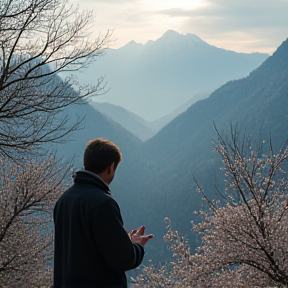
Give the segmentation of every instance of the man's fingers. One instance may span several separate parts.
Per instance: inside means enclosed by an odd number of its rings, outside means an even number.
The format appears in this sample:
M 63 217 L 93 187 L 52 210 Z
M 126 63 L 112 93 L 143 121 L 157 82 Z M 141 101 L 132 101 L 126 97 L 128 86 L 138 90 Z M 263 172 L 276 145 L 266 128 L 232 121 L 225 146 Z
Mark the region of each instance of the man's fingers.
M 140 235 L 144 235 L 145 230 L 145 226 L 143 226 L 138 229 L 138 233 L 136 234 Z
M 154 238 L 154 235 L 152 234 L 148 234 L 150 235 L 144 235 L 140 237 L 143 238 L 149 239 Z
M 147 242 L 148 241 L 153 238 L 154 238 L 154 235 L 152 234 L 144 235 L 140 235 L 137 233 L 135 233 L 132 238 L 131 238 L 134 243 L 136 243 L 140 244 L 144 246 Z M 139 230 L 138 231 L 139 233 Z
M 130 233 L 130 238 L 134 235 L 136 234 L 137 230 L 138 229 L 133 229 Z
M 147 242 L 149 240 L 155 237 L 153 236 L 155 235 L 151 234 L 146 235 L 144 234 L 145 230 L 145 226 L 143 226 L 137 229 L 132 230 L 130 234 L 131 240 L 135 243 L 136 243 L 140 244 L 144 246 Z

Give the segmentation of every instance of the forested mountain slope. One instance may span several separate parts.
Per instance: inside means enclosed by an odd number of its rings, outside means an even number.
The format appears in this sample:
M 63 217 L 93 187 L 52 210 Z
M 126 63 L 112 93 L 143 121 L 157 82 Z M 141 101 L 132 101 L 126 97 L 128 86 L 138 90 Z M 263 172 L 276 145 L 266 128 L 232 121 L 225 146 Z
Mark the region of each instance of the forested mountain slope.
M 219 131 L 227 132 L 231 124 L 238 123 L 239 130 L 246 128 L 247 135 L 251 135 L 256 144 L 264 139 L 269 141 L 271 135 L 275 148 L 279 148 L 288 135 L 288 40 L 286 40 L 273 55 L 247 77 L 243 79 L 229 82 L 217 90 L 207 99 L 199 101 L 165 127 L 154 137 L 146 142 L 138 153 L 138 157 L 129 164 L 130 169 L 127 175 L 122 175 L 127 181 L 128 190 L 119 192 L 125 198 L 127 222 L 132 226 L 138 223 L 141 218 L 143 222 L 156 236 L 153 244 L 157 246 L 150 255 L 164 252 L 165 248 L 162 238 L 165 232 L 164 217 L 170 217 L 175 228 L 180 230 L 185 234 L 189 233 L 191 227 L 190 222 L 195 217 L 192 211 L 201 209 L 202 204 L 201 197 L 196 193 L 192 175 L 196 177 L 208 194 L 212 196 L 213 184 L 215 177 L 221 182 L 221 176 L 219 169 L 221 162 L 218 155 L 212 152 L 211 139 L 217 139 L 212 123 L 214 121 Z M 127 201 L 127 196 L 132 202 Z
M 147 245 L 147 255 L 146 259 L 153 258 L 160 262 L 165 260 L 166 245 L 162 239 L 165 233 L 164 217 L 169 216 L 172 220 L 172 225 L 184 234 L 193 239 L 190 221 L 195 218 L 193 211 L 200 209 L 203 204 L 199 195 L 195 190 L 194 175 L 210 196 L 216 196 L 212 194 L 214 178 L 218 178 L 221 185 L 221 174 L 219 170 L 221 163 L 219 156 L 212 152 L 211 139 L 217 139 L 213 126 L 213 120 L 219 131 L 227 132 L 231 124 L 238 123 L 239 129 L 247 128 L 247 134 L 252 136 L 256 144 L 264 139 L 269 140 L 270 133 L 276 148 L 280 146 L 288 135 L 288 40 L 286 40 L 273 55 L 247 77 L 239 80 L 229 82 L 211 94 L 209 98 L 197 102 L 167 125 L 155 136 L 144 143 L 120 126 L 103 116 L 88 105 L 70 106 L 69 115 L 75 115 L 86 116 L 83 123 L 85 129 L 77 131 L 69 137 L 76 141 L 67 143 L 58 147 L 58 152 L 70 156 L 74 153 L 78 154 L 77 166 L 81 165 L 82 155 L 87 141 L 96 137 L 101 137 L 109 139 L 119 145 L 123 153 L 123 161 L 120 165 L 111 187 L 114 196 L 119 201 L 125 223 L 128 230 L 142 225 L 146 225 L 148 233 L 154 233 L 156 238 Z
M 160 130 L 180 114 L 186 111 L 191 105 L 195 103 L 201 99 L 207 98 L 211 93 L 208 92 L 204 93 L 200 93 L 193 96 L 190 100 L 186 102 L 182 105 L 178 107 L 171 113 L 154 121 L 147 121 L 134 113 L 122 107 L 107 102 L 103 102 L 89 101 L 89 104 L 95 109 L 105 115 L 110 119 L 121 125 L 124 128 L 129 131 L 143 141 L 152 138 Z
M 71 105 L 65 109 L 65 113 L 69 115 L 70 117 L 69 123 L 74 124 L 78 118 L 82 120 L 79 125 L 79 129 L 70 133 L 66 138 L 67 142 L 66 143 L 54 144 L 53 147 L 57 149 L 57 155 L 62 156 L 66 159 L 74 158 L 74 162 L 73 167 L 76 169 L 81 168 L 83 164 L 82 160 L 85 147 L 88 141 L 95 138 L 101 138 L 108 139 L 119 146 L 124 156 L 123 162 L 125 167 L 125 161 L 133 161 L 134 155 L 139 149 L 141 142 L 138 138 L 129 132 L 120 125 L 106 117 L 92 107 L 84 100 L 82 104 Z
M 139 116 L 119 106 L 114 105 L 110 103 L 90 101 L 89 104 L 95 109 L 105 115 L 110 119 L 121 125 L 124 128 L 129 131 L 140 139 L 144 141 L 152 137 L 156 133 L 150 126 L 149 128 L 149 123 Z

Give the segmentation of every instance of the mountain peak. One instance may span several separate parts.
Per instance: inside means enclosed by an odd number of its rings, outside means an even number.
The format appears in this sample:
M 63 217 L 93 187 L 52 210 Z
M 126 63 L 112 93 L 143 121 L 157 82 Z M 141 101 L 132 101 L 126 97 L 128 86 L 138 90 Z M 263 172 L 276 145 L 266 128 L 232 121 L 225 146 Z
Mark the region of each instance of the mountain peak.
M 199 37 L 193 34 L 189 33 L 185 35 L 179 33 L 173 30 L 167 30 L 163 35 L 163 36 L 156 40 L 154 43 L 158 43 L 159 45 L 163 45 L 172 47 L 182 49 L 185 47 L 189 47 L 189 49 L 197 49 L 195 50 L 206 48 L 210 49 L 212 46 L 204 41 Z
M 138 53 L 143 49 L 144 45 L 142 43 L 138 43 L 133 40 L 132 40 L 125 45 L 118 49 L 121 51 L 124 51 L 128 53 Z
M 131 47 L 142 46 L 142 44 L 138 43 L 133 40 L 131 40 L 131 41 L 127 43 L 127 44 L 120 48 L 127 47 L 125 48 L 129 47 L 130 48 Z
M 184 36 L 179 33 L 171 29 L 167 31 L 163 34 L 162 38 L 168 38 L 175 37 Z
M 196 35 L 191 33 L 187 33 L 186 35 L 178 33 L 179 32 L 169 29 L 171 30 L 166 31 L 163 35 L 163 36 L 158 39 L 174 39 L 176 40 L 181 38 L 184 39 L 189 40 L 190 42 L 192 41 L 196 43 L 209 44 Z

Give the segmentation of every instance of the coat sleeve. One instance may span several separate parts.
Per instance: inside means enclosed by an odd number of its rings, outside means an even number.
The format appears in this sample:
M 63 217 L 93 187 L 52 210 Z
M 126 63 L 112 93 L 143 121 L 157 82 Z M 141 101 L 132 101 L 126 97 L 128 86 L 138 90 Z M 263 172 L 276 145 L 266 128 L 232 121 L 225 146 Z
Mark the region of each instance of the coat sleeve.
M 142 261 L 145 252 L 143 247 L 139 244 L 133 243 L 127 233 L 123 226 L 123 223 L 119 207 L 115 200 L 109 199 L 98 208 L 93 220 L 93 226 L 96 243 L 103 258 L 111 268 L 120 273 L 138 267 Z

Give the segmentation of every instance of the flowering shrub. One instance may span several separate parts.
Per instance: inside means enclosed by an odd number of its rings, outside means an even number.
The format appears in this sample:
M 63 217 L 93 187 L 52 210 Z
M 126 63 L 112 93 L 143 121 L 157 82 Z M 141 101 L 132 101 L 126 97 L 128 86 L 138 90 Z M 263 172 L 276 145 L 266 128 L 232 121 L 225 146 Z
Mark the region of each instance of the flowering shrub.
M 274 153 L 271 142 L 267 154 L 263 153 L 265 142 L 261 143 L 257 150 L 253 150 L 250 146 L 241 145 L 238 143 L 245 143 L 244 138 L 239 141 L 239 134 L 231 129 L 231 139 L 225 139 L 218 133 L 219 139 L 218 143 L 214 143 L 214 150 L 221 155 L 223 164 L 222 169 L 225 177 L 225 191 L 218 191 L 222 197 L 221 201 L 210 201 L 201 187 L 197 183 L 199 192 L 203 195 L 203 199 L 209 204 L 209 211 L 198 211 L 202 216 L 203 220 L 199 225 L 193 225 L 193 229 L 202 235 L 202 244 L 195 253 L 191 253 L 188 242 L 176 231 L 171 229 L 170 219 L 166 219 L 167 227 L 167 233 L 164 239 L 168 242 L 174 258 L 173 262 L 158 266 L 145 267 L 142 274 L 139 278 L 145 288 L 180 287 L 184 288 L 201 287 L 237 287 L 288 287 L 288 236 L 287 185 L 286 164 L 288 156 L 288 150 L 285 145 L 278 153 Z
M 51 287 L 51 269 L 49 263 L 52 257 L 52 244 L 53 240 L 52 221 L 52 214 L 53 206 L 55 202 L 63 192 L 64 188 L 63 179 L 68 171 L 69 167 L 64 168 L 52 157 L 44 161 L 26 159 L 23 164 L 10 163 L 2 158 L 0 158 L 0 265 L 0 287 L 27 287 Z

